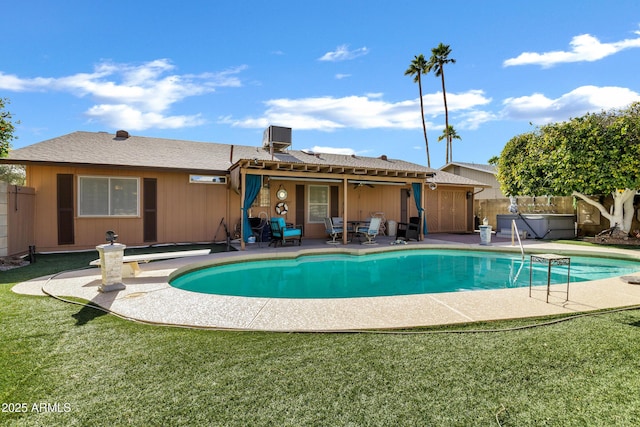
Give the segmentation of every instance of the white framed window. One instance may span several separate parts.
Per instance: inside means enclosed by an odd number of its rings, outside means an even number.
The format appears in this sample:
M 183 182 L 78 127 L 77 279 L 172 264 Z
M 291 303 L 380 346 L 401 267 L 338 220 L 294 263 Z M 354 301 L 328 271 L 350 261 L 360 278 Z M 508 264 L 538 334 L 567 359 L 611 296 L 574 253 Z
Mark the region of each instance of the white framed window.
M 329 216 L 329 186 L 309 185 L 308 208 L 308 223 L 323 223 L 325 218 Z
M 78 188 L 78 216 L 83 217 L 108 216 L 139 216 L 139 178 L 121 177 L 85 176 L 80 176 Z

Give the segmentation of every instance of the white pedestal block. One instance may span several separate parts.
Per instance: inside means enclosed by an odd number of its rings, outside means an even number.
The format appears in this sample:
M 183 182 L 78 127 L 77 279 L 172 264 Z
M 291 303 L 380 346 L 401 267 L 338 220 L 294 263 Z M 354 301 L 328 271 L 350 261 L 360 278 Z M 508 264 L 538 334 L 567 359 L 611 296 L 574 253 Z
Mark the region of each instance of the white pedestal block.
M 123 290 L 127 287 L 122 282 L 122 273 L 124 250 L 126 246 L 118 243 L 106 244 L 95 246 L 99 253 L 102 276 L 102 283 L 98 290 L 101 292 L 107 292 Z

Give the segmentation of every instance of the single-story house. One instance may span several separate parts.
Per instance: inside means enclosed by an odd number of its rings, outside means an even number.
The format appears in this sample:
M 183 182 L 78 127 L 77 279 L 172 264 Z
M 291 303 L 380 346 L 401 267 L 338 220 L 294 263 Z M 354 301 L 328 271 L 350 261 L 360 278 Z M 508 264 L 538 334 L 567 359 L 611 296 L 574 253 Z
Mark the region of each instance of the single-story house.
M 476 181 L 488 185 L 480 191 L 475 194 L 475 200 L 494 199 L 503 199 L 507 198 L 500 189 L 500 185 L 496 178 L 497 174 L 497 170 L 495 166 L 487 164 L 482 164 L 462 162 L 452 162 L 438 169 L 441 171 L 450 173 Z
M 0 163 L 25 165 L 27 185 L 35 190 L 34 244 L 39 251 L 59 251 L 88 249 L 104 242 L 106 230 L 114 230 L 123 244 L 134 246 L 178 242 L 207 242 L 225 239 L 224 224 L 232 234 L 248 236 L 248 221 L 242 217 L 264 217 L 283 216 L 287 222 L 302 226 L 305 238 L 325 238 L 324 216 L 340 216 L 346 220 L 359 220 L 381 213 L 386 220 L 403 222 L 424 212 L 428 232 L 473 232 L 473 190 L 484 185 L 473 180 L 382 155 L 378 157 L 317 153 L 291 149 L 291 129 L 272 126 L 266 130 L 262 144 L 248 146 L 133 136 L 126 132 L 75 132 L 11 151 Z

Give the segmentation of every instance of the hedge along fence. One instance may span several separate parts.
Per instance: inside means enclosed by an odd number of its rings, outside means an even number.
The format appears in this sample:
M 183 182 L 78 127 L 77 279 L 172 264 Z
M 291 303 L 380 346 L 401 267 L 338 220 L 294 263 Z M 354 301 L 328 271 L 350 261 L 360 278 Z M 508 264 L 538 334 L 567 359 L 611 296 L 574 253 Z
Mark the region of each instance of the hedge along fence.
M 33 188 L 7 184 L 6 182 L 0 182 L 0 257 L 17 255 L 28 253 L 30 246 L 35 244 L 34 222 L 35 220 L 35 191 Z

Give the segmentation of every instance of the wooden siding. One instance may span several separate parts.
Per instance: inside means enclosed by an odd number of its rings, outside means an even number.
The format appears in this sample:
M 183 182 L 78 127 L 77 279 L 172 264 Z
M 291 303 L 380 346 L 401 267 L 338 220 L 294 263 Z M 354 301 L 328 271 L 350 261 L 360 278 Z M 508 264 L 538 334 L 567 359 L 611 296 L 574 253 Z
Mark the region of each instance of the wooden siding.
M 347 191 L 347 220 L 357 220 L 369 218 L 376 212 L 383 212 L 386 219 L 399 222 L 401 213 L 400 203 L 402 189 L 408 189 L 410 186 L 386 185 L 376 184 L 372 187 L 365 185 L 357 187 L 353 184 L 348 184 Z M 279 181 L 274 177 L 270 183 L 270 193 L 271 207 L 262 209 L 271 217 L 278 216 L 275 210 L 275 206 L 279 201 L 274 194 L 281 186 L 288 191 L 288 197 L 285 201 L 288 206 L 288 213 L 282 216 L 287 222 L 296 223 L 296 210 L 301 203 L 306 205 L 309 200 L 297 200 L 295 189 L 296 185 L 291 181 Z M 335 196 L 330 198 L 329 212 L 341 217 L 345 217 L 344 198 L 344 189 L 342 183 L 316 183 L 304 182 L 297 185 L 317 185 L 330 187 L 329 194 L 338 193 L 337 202 Z M 309 223 L 306 218 L 303 224 L 305 238 L 322 238 L 326 236 L 325 228 L 323 223 Z M 417 216 L 417 211 L 413 198 L 409 198 L 407 208 L 410 216 Z M 309 191 L 306 187 L 304 193 L 308 198 Z
M 427 224 L 429 233 L 448 232 L 463 233 L 472 231 L 472 221 L 468 216 L 471 211 L 472 199 L 467 199 L 466 193 L 472 188 L 460 187 L 448 187 L 440 186 L 435 191 L 430 190 L 425 186 Z M 349 183 L 347 189 L 348 203 L 346 216 L 348 220 L 356 220 L 370 218 L 375 212 L 382 212 L 387 220 L 401 221 L 401 193 L 403 189 L 409 189 L 409 186 L 384 185 L 375 185 L 371 187 L 366 185 L 358 186 Z M 298 203 L 308 203 L 307 199 L 303 201 L 296 200 L 295 193 L 295 184 L 291 181 L 278 181 L 272 178 L 270 194 L 271 206 L 262 210 L 268 212 L 268 216 L 278 216 L 275 211 L 275 206 L 279 201 L 274 195 L 281 186 L 287 190 L 288 196 L 286 202 L 288 206 L 288 213 L 283 216 L 287 222 L 295 223 L 296 218 L 295 214 Z M 326 236 L 324 224 L 304 222 L 304 228 L 305 238 L 321 238 Z M 324 185 L 338 189 L 338 215 L 344 217 L 343 194 L 343 183 L 303 183 L 307 185 Z M 409 217 L 418 215 L 418 211 L 415 205 L 415 200 L 412 193 L 407 200 L 406 208 Z M 336 212 L 334 206 L 330 206 L 330 211 Z M 305 194 L 309 193 L 308 189 Z
M 35 192 L 33 188 L 11 185 L 6 186 L 6 227 L 6 253 L 3 255 L 17 255 L 27 253 L 30 245 L 34 245 L 34 234 L 33 223 L 35 204 Z
M 400 205 L 402 188 L 407 189 L 411 187 L 407 186 L 383 185 L 376 185 L 372 188 L 365 185 L 356 187 L 350 183 L 347 191 L 348 197 L 348 217 L 355 220 L 368 218 L 380 212 L 384 213 L 384 218 L 398 222 L 401 220 L 401 209 Z M 414 198 L 409 198 L 407 205 L 409 216 L 417 216 Z
M 470 188 L 458 187 L 449 187 L 439 186 L 435 191 L 426 190 L 426 206 L 427 224 L 429 233 L 447 232 L 454 233 L 472 232 L 471 223 L 468 218 L 468 214 L 470 211 L 468 204 L 472 203 L 472 199 L 467 199 L 466 195 Z
M 35 223 L 35 243 L 39 251 L 89 249 L 105 242 L 105 231 L 114 230 L 120 236 L 118 241 L 128 246 L 141 246 L 150 244 L 144 242 L 143 229 L 142 194 L 139 194 L 140 211 L 137 217 L 78 217 L 77 201 L 78 197 L 77 180 L 79 176 L 135 177 L 140 179 L 139 190 L 143 192 L 143 178 L 157 178 L 157 233 L 157 243 L 212 241 L 217 227 L 223 217 L 227 217 L 230 195 L 226 185 L 208 184 L 190 184 L 188 173 L 64 167 L 31 166 L 27 167 L 27 183 L 36 190 Z M 71 245 L 58 245 L 55 223 L 57 199 L 56 190 L 56 174 L 74 174 L 74 215 L 75 243 Z M 221 234 L 220 241 L 225 238 Z
M 218 227 L 223 219 L 234 239 L 239 237 L 241 196 L 226 185 L 189 183 L 189 174 L 185 172 L 143 171 L 99 168 L 41 166 L 31 165 L 27 169 L 27 183 L 36 190 L 34 229 L 35 233 L 35 244 L 40 251 L 91 249 L 105 241 L 104 232 L 112 229 L 120 236 L 118 241 L 128 246 L 144 246 L 152 244 L 196 242 L 225 241 L 224 231 Z M 144 178 L 157 180 L 157 242 L 144 242 L 143 206 L 144 194 L 139 194 L 139 215 L 134 217 L 78 217 L 78 176 L 135 177 L 139 179 L 139 192 L 144 193 Z M 393 185 L 373 184 L 373 186 L 348 184 L 346 214 L 348 220 L 367 219 L 377 212 L 383 212 L 387 220 L 401 221 L 401 213 L 405 208 L 408 216 L 417 216 L 418 212 L 413 195 L 406 200 L 406 207 L 401 207 L 402 191 L 411 190 L 409 185 Z M 425 190 L 426 213 L 429 232 L 466 232 L 468 227 L 466 191 L 470 188 L 441 186 L 436 191 Z M 345 217 L 344 194 L 345 188 L 344 183 L 279 180 L 272 176 L 269 182 L 269 206 L 251 210 L 254 215 L 264 212 L 270 217 L 278 216 L 274 208 L 279 201 L 275 195 L 281 185 L 289 193 L 286 201 L 289 210 L 283 216 L 288 223 L 300 223 L 295 212 L 304 212 L 308 216 L 308 200 L 297 200 L 301 198 L 309 198 L 309 185 L 325 185 L 331 188 L 329 212 Z M 75 242 L 71 245 L 58 245 L 55 223 L 57 201 L 56 188 L 56 178 L 57 174 L 72 174 L 74 178 L 74 222 Z M 303 225 L 305 238 L 322 238 L 326 236 L 323 223 L 310 223 L 306 217 Z M 300 191 L 300 186 L 304 186 L 304 192 Z

